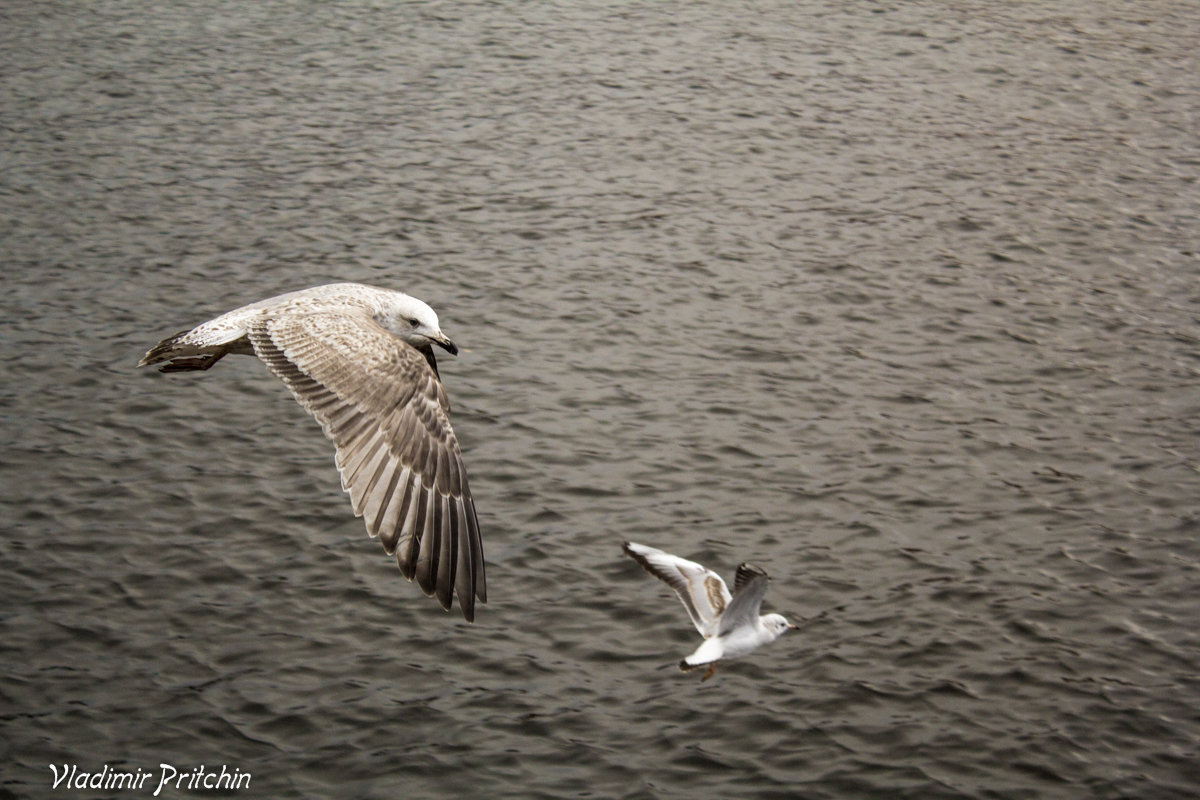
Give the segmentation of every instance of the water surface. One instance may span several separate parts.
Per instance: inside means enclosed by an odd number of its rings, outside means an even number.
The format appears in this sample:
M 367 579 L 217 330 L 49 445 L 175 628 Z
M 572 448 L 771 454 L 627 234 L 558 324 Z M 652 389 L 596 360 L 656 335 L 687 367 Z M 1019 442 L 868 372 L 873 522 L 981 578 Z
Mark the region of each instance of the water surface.
M 754 3 L 148 2 L 8 2 L 0 13 L 0 261 L 0 413 L 7 443 L 1 468 L 0 797 L 48 797 L 52 762 L 86 769 L 237 768 L 254 776 L 243 797 L 970 798 L 1192 798 L 1199 782 L 1200 342 L 1196 15 L 1188 3 Z M 256 360 L 228 358 L 207 374 L 165 376 L 133 366 L 157 339 L 259 297 L 339 279 L 405 290 L 431 303 L 464 353 L 441 364 L 485 534 L 490 601 L 471 626 L 419 595 L 352 517 L 320 429 Z M 802 629 L 702 684 L 673 665 L 696 645 L 681 606 L 619 551 L 624 538 L 666 548 L 728 573 L 749 559 L 773 574 L 767 607 L 801 621 Z

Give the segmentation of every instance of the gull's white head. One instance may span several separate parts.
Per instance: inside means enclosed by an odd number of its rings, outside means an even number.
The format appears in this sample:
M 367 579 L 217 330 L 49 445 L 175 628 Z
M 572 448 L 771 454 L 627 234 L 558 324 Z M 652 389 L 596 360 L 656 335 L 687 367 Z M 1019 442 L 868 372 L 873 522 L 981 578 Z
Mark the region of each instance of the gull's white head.
M 776 639 L 788 630 L 795 630 L 796 626 L 788 622 L 782 615 L 773 613 L 761 616 L 761 621 L 762 627 L 771 635 L 772 640 Z
M 413 346 L 419 348 L 431 343 L 438 345 L 453 355 L 457 355 L 459 348 L 441 331 L 437 315 L 432 308 L 419 299 L 400 293 L 392 293 L 378 317 L 380 323 L 392 333 Z

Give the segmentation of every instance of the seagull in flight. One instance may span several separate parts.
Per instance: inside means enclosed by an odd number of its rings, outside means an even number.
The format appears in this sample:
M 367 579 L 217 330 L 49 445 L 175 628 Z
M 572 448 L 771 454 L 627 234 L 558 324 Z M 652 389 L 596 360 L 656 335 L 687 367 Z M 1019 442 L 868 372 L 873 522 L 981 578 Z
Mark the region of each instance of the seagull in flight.
M 148 351 L 138 366 L 157 365 L 162 372 L 207 370 L 227 354 L 256 355 L 318 422 L 334 445 L 343 489 L 349 493 L 354 514 L 364 518 L 369 536 L 379 538 L 387 554 L 395 556 L 402 574 L 448 610 L 455 594 L 465 620 L 473 622 L 475 602 L 486 603 L 484 560 L 478 521 L 458 443 L 449 420 L 450 403 L 439 376 L 432 344 L 457 355 L 457 347 L 441 330 L 437 315 L 424 301 L 396 291 L 352 283 L 337 283 L 291 292 L 247 305 L 164 339 Z
M 706 681 L 714 674 L 719 660 L 741 657 L 779 638 L 784 632 L 798 628 L 779 614 L 760 615 L 759 611 L 768 586 L 768 575 L 759 568 L 743 563 L 737 567 L 732 595 L 721 576 L 699 564 L 648 546 L 625 541 L 622 549 L 647 571 L 670 586 L 679 597 L 698 631 L 706 639 L 695 651 L 680 662 L 680 669 L 686 671 L 704 666 L 708 668 L 701 680 Z

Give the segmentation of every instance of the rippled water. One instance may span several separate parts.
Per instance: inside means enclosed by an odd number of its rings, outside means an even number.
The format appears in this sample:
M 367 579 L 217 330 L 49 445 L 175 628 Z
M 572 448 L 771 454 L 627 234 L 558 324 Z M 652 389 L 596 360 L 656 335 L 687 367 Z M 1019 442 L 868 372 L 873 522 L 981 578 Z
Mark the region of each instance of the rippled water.
M 11 1 L 0 8 L 0 259 L 0 418 L 3 422 L 0 798 L 52 796 L 50 762 L 84 770 L 235 767 L 254 776 L 243 797 L 970 798 L 1191 798 L 1200 784 L 1200 355 L 1198 15 L 1184 2 L 750 2 L 575 3 Z M 320 430 L 256 360 L 227 359 L 207 374 L 165 376 L 132 366 L 156 339 L 250 300 L 335 279 L 405 289 L 431 303 L 465 353 L 442 364 L 485 535 L 491 601 L 472 626 L 420 596 L 351 516 Z M 701 683 L 673 667 L 696 643 L 679 604 L 619 551 L 623 538 L 662 547 L 730 572 L 741 559 L 763 564 L 774 577 L 766 608 L 803 620 L 802 629 Z

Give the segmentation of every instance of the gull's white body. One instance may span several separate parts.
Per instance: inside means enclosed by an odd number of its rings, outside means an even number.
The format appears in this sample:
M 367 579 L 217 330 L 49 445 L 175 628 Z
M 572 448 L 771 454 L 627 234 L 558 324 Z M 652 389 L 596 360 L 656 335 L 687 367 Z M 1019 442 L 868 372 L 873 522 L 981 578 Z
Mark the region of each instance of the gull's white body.
M 744 656 L 764 645 L 774 641 L 786 631 L 795 627 L 779 614 L 759 615 L 768 580 L 766 573 L 743 563 L 739 565 L 732 595 L 720 576 L 699 564 L 648 546 L 627 542 L 623 550 L 653 575 L 668 584 L 679 597 L 698 631 L 706 639 L 694 652 L 681 661 L 680 667 L 685 670 L 707 665 L 709 669 L 703 679 L 711 677 L 718 661 Z
M 691 654 L 682 661 L 689 666 L 696 667 L 722 660 L 727 660 L 742 657 L 779 638 L 788 628 L 788 624 L 784 618 L 777 614 L 758 616 L 747 623 L 734 628 L 726 634 L 713 636 L 707 639 Z

